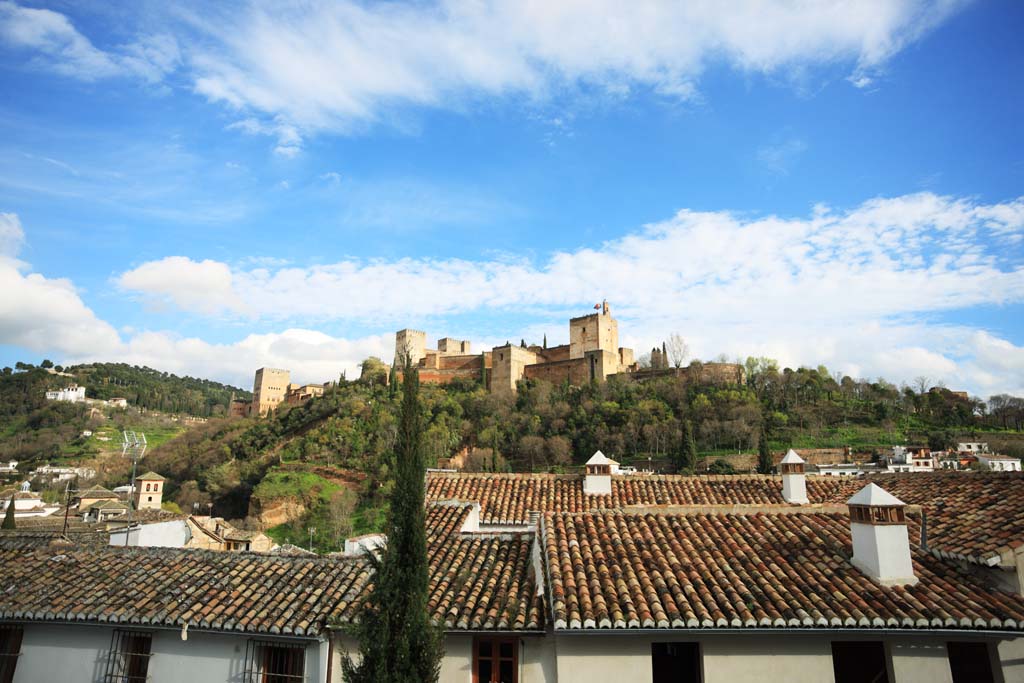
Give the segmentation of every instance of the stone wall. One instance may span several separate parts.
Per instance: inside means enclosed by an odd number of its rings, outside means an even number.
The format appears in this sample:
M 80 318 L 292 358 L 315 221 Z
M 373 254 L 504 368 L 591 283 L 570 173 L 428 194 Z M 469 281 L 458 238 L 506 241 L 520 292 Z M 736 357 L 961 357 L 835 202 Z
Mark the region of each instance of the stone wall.
M 492 352 L 492 368 L 490 386 L 492 393 L 506 393 L 515 391 L 517 381 L 524 377 L 525 367 L 537 363 L 537 355 L 528 349 L 513 345 L 508 345 L 494 348 Z
M 543 380 L 558 386 L 566 381 L 575 386 L 579 386 L 589 382 L 589 363 L 586 358 L 570 359 L 525 366 L 525 378 Z

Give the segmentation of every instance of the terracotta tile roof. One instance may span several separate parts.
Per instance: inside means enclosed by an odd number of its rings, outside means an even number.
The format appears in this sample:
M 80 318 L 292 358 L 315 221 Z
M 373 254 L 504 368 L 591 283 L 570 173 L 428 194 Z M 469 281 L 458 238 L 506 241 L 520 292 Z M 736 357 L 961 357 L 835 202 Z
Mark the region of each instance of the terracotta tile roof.
M 998 562 L 998 556 L 1014 545 L 1024 541 L 1024 473 L 1010 473 L 936 472 L 873 476 L 869 479 L 908 504 L 921 506 L 927 515 L 928 542 L 930 548 L 938 553 L 984 563 Z M 837 492 L 833 502 L 838 502 L 847 491 L 851 494 L 864 485 L 865 480 L 845 481 L 846 491 Z
M 44 548 L 32 551 L 0 549 L 0 563 L 5 568 L 0 580 L 0 620 L 74 621 L 179 627 L 186 623 L 195 628 L 268 634 L 317 635 L 330 615 L 345 612 L 365 587 L 367 575 L 364 562 L 324 558 L 292 557 L 196 550 L 109 547 L 101 550 Z
M 785 505 L 780 477 L 756 475 L 711 476 L 643 475 L 613 476 L 611 496 L 588 496 L 583 493 L 583 475 L 429 473 L 427 479 L 427 501 L 451 499 L 480 502 L 482 524 L 526 524 L 530 512 L 574 512 L 664 505 L 759 506 Z M 929 546 L 937 552 L 989 564 L 1014 543 L 1024 542 L 1024 473 L 985 473 L 937 472 L 872 476 L 868 479 L 807 476 L 807 495 L 812 504 L 842 504 L 871 480 L 908 504 L 922 506 L 928 515 Z
M 430 472 L 427 477 L 427 501 L 453 499 L 479 502 L 481 506 L 481 522 L 496 524 L 525 524 L 531 512 L 579 512 L 603 509 L 619 509 L 627 506 L 676 505 L 785 505 L 780 477 L 759 475 L 707 476 L 645 475 L 612 476 L 612 495 L 590 496 L 583 494 L 583 475 L 513 474 L 477 474 Z M 807 478 L 807 494 L 812 503 L 831 502 L 844 487 L 839 478 Z
M 316 635 L 328 620 L 340 623 L 350 622 L 369 590 L 367 565 L 362 559 L 176 549 L 63 546 L 49 545 L 56 535 L 42 532 L 29 537 L 16 532 L 0 533 L 0 619 L 62 620 L 180 627 L 187 622 L 193 628 L 307 636 Z M 429 604 L 435 618 L 448 630 L 542 630 L 544 626 L 543 603 L 537 591 L 530 560 L 534 534 L 459 534 L 469 505 L 447 505 L 432 509 L 429 519 L 440 523 L 429 534 L 430 589 Z M 91 532 L 106 542 L 107 534 Z
M 448 501 L 427 507 L 426 524 L 430 578 L 428 604 L 436 619 L 448 630 L 486 630 L 497 631 L 544 630 L 543 601 L 537 594 L 537 584 L 532 567 L 532 551 L 535 535 L 531 533 L 460 533 L 461 529 L 471 511 L 472 505 Z
M 914 568 L 921 582 L 911 587 L 881 587 L 850 565 L 851 547 L 848 517 L 841 514 L 730 514 L 664 515 L 599 512 L 579 514 L 548 514 L 544 521 L 545 550 L 550 578 L 549 597 L 555 629 L 706 628 L 938 628 L 1024 631 L 1024 598 L 990 590 L 931 555 L 914 551 Z
M 471 511 L 472 504 L 453 501 L 446 501 L 429 505 L 426 512 L 425 528 L 429 539 L 445 539 L 461 530 Z

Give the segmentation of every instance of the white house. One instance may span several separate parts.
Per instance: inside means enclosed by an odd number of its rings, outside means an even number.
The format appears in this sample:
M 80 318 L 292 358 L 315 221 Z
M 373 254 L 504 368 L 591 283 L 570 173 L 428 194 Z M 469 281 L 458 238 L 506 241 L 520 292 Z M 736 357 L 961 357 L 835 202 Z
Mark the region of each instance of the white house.
M 957 452 L 973 454 L 984 453 L 989 452 L 989 445 L 985 442 L 959 442 L 956 448 Z
M 14 460 L 10 460 L 5 463 L 0 464 L 0 475 L 4 475 L 17 474 L 18 461 Z
M 1012 471 L 1017 472 L 1021 471 L 1021 463 L 1020 459 L 1009 456 L 985 452 L 975 452 L 975 456 L 982 467 L 992 471 L 999 471 L 1003 472 Z
M 45 395 L 47 400 L 57 401 L 78 402 L 84 402 L 86 398 L 86 388 L 75 384 L 72 384 L 62 389 L 51 391 L 47 391 Z

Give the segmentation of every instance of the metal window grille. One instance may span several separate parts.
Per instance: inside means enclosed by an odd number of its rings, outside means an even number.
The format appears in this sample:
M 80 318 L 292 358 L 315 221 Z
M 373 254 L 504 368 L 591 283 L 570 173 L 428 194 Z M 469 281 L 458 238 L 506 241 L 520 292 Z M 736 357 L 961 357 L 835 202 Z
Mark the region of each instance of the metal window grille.
M 271 641 L 250 640 L 247 644 L 244 683 L 295 683 L 306 680 L 304 670 L 306 646 L 299 643 L 286 643 Z
M 104 679 L 105 683 L 136 683 L 148 680 L 148 669 L 151 656 L 152 634 L 148 632 L 116 629 L 113 633 Z
M 0 683 L 12 683 L 20 652 L 23 630 L 20 625 L 0 625 Z

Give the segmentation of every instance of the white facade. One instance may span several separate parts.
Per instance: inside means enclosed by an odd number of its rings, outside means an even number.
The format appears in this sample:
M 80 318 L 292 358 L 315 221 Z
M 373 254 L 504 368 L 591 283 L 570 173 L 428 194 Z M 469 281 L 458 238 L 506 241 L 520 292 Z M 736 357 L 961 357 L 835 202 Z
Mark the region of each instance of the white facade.
M 163 522 L 137 525 L 133 525 L 130 530 L 123 528 L 110 531 L 110 537 L 109 544 L 113 546 L 126 546 L 126 533 L 128 546 L 184 548 L 192 538 L 192 534 L 188 524 L 184 519 Z
M 95 469 L 82 467 L 64 467 L 45 465 L 31 471 L 30 476 L 34 478 L 37 477 L 46 478 L 52 481 L 65 481 L 73 479 L 77 477 L 85 479 L 90 479 L 95 477 L 96 473 Z
M 962 442 L 957 444 L 957 451 L 963 453 L 970 453 L 972 454 L 985 453 L 989 452 L 989 446 L 987 442 Z
M 154 629 L 124 626 L 152 633 L 152 647 L 147 680 L 151 683 L 197 683 L 205 681 L 242 681 L 248 640 L 252 637 L 262 641 L 305 642 L 305 681 L 323 681 L 326 675 L 327 641 L 290 641 L 268 636 L 208 632 L 189 630 L 185 636 L 177 629 Z M 65 681 L 103 681 L 114 629 L 107 625 L 27 623 L 23 626 L 24 632 L 21 649 L 13 679 L 14 683 L 35 683 Z
M 991 471 L 1021 471 L 1021 460 L 1007 456 L 985 453 L 976 453 L 975 456 L 980 464 L 985 468 Z
M 953 683 L 946 642 L 957 637 L 865 632 L 802 632 L 798 630 L 784 633 L 753 633 L 663 632 L 659 633 L 597 632 L 537 635 L 521 633 L 517 638 L 517 683 L 572 683 L 647 682 L 653 679 L 652 646 L 656 643 L 696 643 L 699 648 L 703 683 L 834 683 L 832 643 L 848 641 L 874 641 L 883 643 L 890 681 L 901 683 Z M 448 634 L 438 683 L 473 683 L 473 635 Z M 1001 641 L 994 637 L 986 641 L 997 681 L 1021 681 L 1024 670 L 1024 638 Z M 336 634 L 330 683 L 342 683 L 340 671 L 343 656 L 356 650 L 356 642 Z M 962 640 L 980 640 L 975 636 L 965 635 Z
M 63 389 L 46 392 L 46 399 L 56 401 L 79 402 L 84 402 L 85 398 L 86 388 L 75 385 L 71 385 Z
M 16 474 L 17 472 L 18 461 L 14 460 L 10 460 L 3 464 L 0 464 L 0 474 Z

